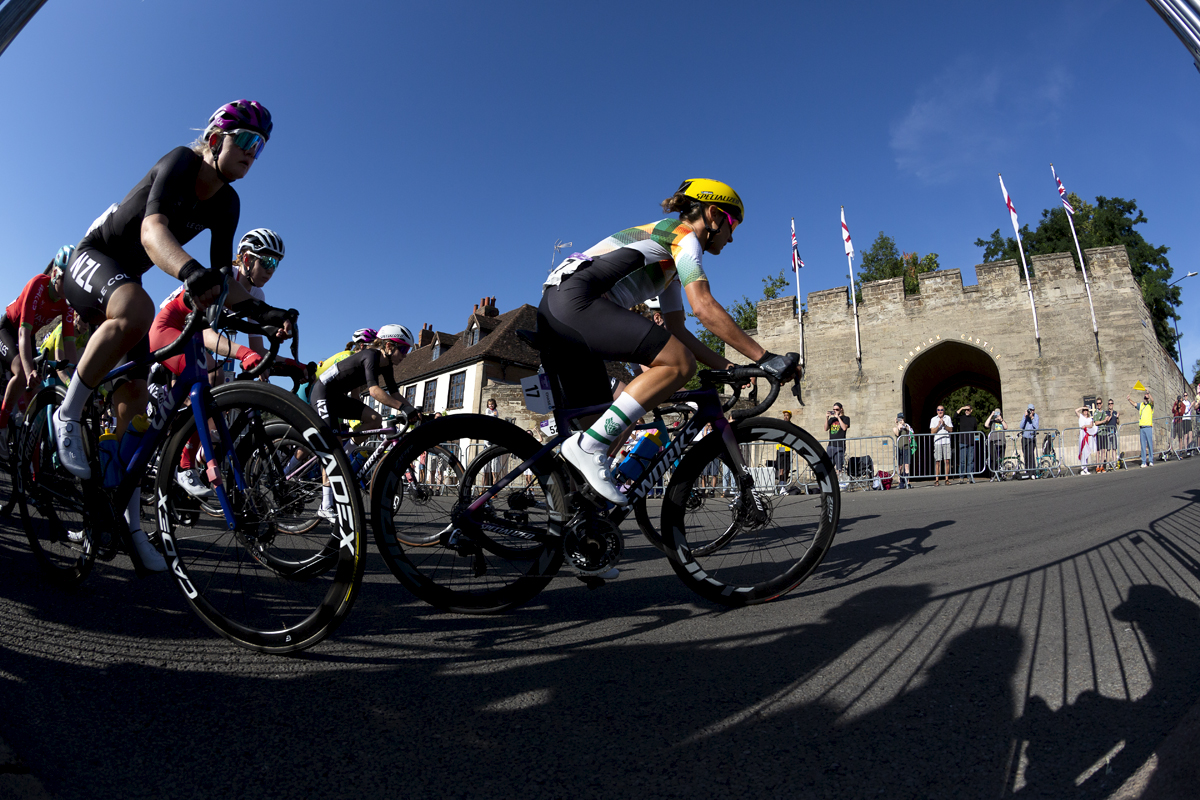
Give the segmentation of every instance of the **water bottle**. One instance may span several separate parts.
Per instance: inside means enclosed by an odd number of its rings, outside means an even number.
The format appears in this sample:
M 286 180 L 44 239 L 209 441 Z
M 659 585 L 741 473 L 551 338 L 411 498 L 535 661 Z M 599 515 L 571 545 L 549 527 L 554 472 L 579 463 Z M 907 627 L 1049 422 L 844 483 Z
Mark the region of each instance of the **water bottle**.
M 102 486 L 108 489 L 115 488 L 120 484 L 124 471 L 121 459 L 118 439 L 114 432 L 105 432 L 99 436 L 99 461 L 102 477 Z
M 145 433 L 150 427 L 150 422 L 145 414 L 138 414 L 132 420 L 120 442 L 120 459 L 123 464 L 128 464 L 140 445 Z
M 662 448 L 663 434 L 661 430 L 656 428 L 641 439 L 617 468 L 617 480 L 623 479 L 629 481 L 635 481 L 639 479 L 652 459 Z

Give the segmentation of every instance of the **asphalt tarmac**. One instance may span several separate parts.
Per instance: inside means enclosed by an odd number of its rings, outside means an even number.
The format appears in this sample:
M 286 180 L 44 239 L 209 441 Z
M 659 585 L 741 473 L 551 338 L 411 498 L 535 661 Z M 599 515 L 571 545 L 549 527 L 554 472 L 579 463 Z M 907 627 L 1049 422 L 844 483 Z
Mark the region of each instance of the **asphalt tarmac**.
M 556 797 L 1021 798 L 1165 797 L 1197 759 L 1180 728 L 1200 692 L 1200 458 L 1116 474 L 844 495 L 839 537 L 819 571 L 790 596 L 766 605 L 729 612 L 692 596 L 630 523 L 621 578 L 593 592 L 571 577 L 558 579 L 529 606 L 497 617 L 446 616 L 411 598 L 373 552 L 359 603 L 334 637 L 297 657 L 269 657 L 239 649 L 207 630 L 166 577 L 137 580 L 127 559 L 99 565 L 80 590 L 63 593 L 40 578 L 17 520 L 0 520 L 0 738 L 0 795 L 69 798 L 353 797 L 524 798 Z

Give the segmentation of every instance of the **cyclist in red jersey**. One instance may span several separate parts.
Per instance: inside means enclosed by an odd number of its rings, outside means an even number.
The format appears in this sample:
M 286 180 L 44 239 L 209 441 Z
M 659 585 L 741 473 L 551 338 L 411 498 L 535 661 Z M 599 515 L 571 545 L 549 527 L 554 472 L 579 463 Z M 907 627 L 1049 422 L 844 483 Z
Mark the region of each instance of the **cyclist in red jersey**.
M 28 282 L 18 297 L 4 311 L 0 321 L 0 360 L 12 373 L 0 405 L 0 432 L 7 428 L 11 413 L 18 404 L 24 406 L 36 387 L 36 377 L 34 367 L 36 332 L 62 315 L 64 349 L 68 359 L 73 362 L 77 360 L 74 337 L 74 314 L 66 313 L 68 306 L 63 294 L 63 281 L 64 269 L 70 261 L 75 249 L 74 245 L 64 245 L 44 271 Z M 0 433 L 0 449 L 6 449 L 7 437 Z

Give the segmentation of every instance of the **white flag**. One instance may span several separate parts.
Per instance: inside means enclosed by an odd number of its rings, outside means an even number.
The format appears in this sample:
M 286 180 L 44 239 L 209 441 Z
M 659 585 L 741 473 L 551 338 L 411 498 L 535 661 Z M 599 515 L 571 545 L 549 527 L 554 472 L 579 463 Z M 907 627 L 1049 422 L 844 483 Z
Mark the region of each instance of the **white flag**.
M 854 254 L 854 249 L 851 240 L 850 234 L 845 220 L 844 207 L 841 207 L 841 227 L 842 237 L 844 241 L 845 252 L 848 257 L 853 258 Z
M 1000 175 L 1000 183 L 1008 211 L 1009 211 L 1015 234 L 1019 237 L 1019 226 L 1017 214 L 1011 198 L 1004 185 L 1002 177 Z

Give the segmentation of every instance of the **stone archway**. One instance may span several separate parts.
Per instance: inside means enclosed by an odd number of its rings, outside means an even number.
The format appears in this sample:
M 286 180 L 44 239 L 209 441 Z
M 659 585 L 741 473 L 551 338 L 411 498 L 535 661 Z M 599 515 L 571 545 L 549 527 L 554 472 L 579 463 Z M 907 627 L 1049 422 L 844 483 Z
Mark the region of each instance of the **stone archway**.
M 918 433 L 927 432 L 928 421 L 935 416 L 938 400 L 959 388 L 970 386 L 986 390 L 1003 402 L 999 369 L 991 356 L 981 348 L 960 341 L 950 340 L 929 347 L 912 360 L 905 371 L 903 381 L 903 409 L 909 422 Z M 991 409 L 976 409 L 977 416 L 984 417 L 990 413 Z M 957 409 L 947 409 L 947 413 L 952 414 Z

